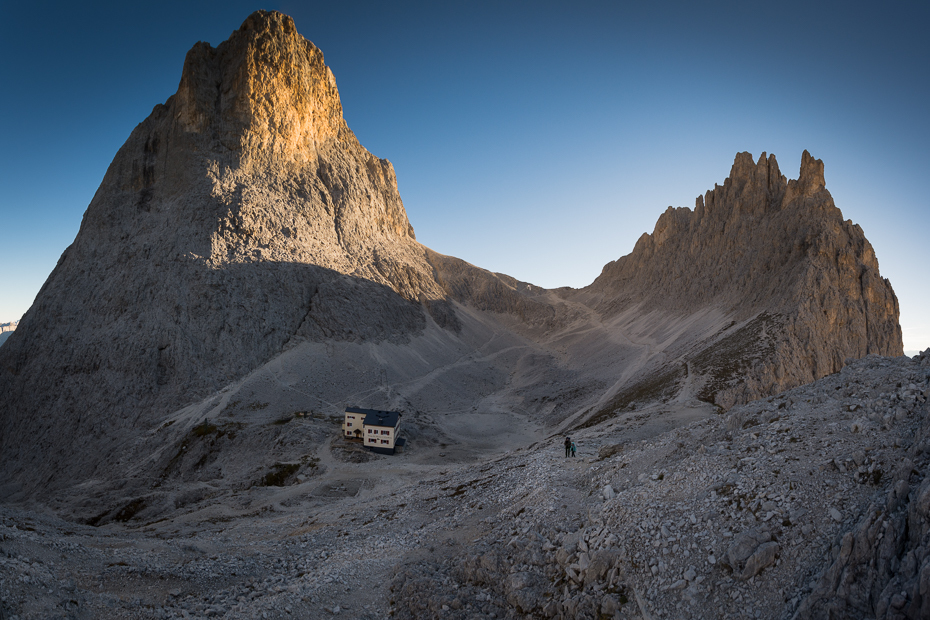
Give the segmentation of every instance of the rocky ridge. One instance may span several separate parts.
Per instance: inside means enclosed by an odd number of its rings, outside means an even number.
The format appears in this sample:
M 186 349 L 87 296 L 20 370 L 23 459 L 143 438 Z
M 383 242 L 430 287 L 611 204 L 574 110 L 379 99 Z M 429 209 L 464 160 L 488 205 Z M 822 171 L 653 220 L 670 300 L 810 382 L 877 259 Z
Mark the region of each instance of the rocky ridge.
M 697 198 L 694 210 L 670 207 L 659 219 L 652 234 L 643 234 L 631 253 L 605 266 L 602 273 L 590 286 L 574 294 L 606 316 L 636 306 L 639 312 L 659 311 L 686 314 L 703 305 L 720 308 L 735 321 L 736 329 L 722 333 L 702 350 L 685 352 L 680 359 L 706 378 L 704 397 L 726 408 L 801 385 L 840 370 L 848 357 L 859 358 L 868 354 L 903 355 L 898 302 L 888 280 L 881 277 L 874 252 L 859 226 L 843 218 L 825 185 L 823 162 L 803 151 L 798 180 L 789 180 L 781 173 L 774 155 L 762 153 L 755 164 L 749 153 L 738 153 L 727 180 Z M 733 368 L 739 368 L 738 381 L 733 381 Z

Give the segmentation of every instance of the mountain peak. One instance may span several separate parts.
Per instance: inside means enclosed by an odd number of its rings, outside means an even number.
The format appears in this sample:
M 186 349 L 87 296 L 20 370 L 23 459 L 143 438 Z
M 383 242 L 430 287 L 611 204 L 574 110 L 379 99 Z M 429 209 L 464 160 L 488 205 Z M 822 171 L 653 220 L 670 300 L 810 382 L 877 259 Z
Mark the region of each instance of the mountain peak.
M 825 189 L 824 166 L 823 161 L 815 158 L 805 149 L 802 154 L 801 164 L 799 177 L 797 181 L 800 191 L 804 195 L 811 195 Z
M 606 265 L 600 276 L 586 289 L 598 299 L 601 311 L 615 314 L 635 303 L 645 308 L 684 313 L 699 307 L 721 309 L 740 320 L 762 315 L 775 317 L 789 337 L 777 345 L 778 352 L 759 362 L 759 368 L 781 367 L 760 380 L 761 390 L 721 394 L 715 402 L 727 407 L 770 390 L 772 385 L 795 386 L 841 369 L 847 357 L 861 357 L 870 353 L 901 355 L 902 347 L 898 302 L 888 281 L 880 276 L 874 253 L 860 227 L 844 220 L 825 187 L 822 161 L 803 151 L 799 179 L 788 181 L 780 172 L 774 156 L 763 153 L 755 162 L 750 153 L 737 153 L 728 179 L 696 200 L 695 210 L 670 208 L 661 215 L 652 234 L 642 234 L 632 253 Z M 820 344 L 805 360 L 796 356 L 810 341 Z
M 175 103 L 177 121 L 186 132 L 212 135 L 223 146 L 243 153 L 247 160 L 255 159 L 268 164 L 270 159 L 301 162 L 314 158 L 317 143 L 335 138 L 356 142 L 343 119 L 341 103 L 333 74 L 325 64 L 322 51 L 299 34 L 291 18 L 278 12 L 256 11 L 228 39 L 216 48 L 204 42 L 197 43 L 187 54 Z
M 291 17 L 277 11 L 256 10 L 245 19 L 239 29 L 239 32 L 256 31 L 261 32 L 273 29 L 280 31 L 286 35 L 297 35 L 296 25 Z
M 64 253 L 22 323 L 21 334 L 4 344 L 0 359 L 0 394 L 6 395 L 19 377 L 32 377 L 34 390 L 17 402 L 24 416 L 8 416 L 7 403 L 0 403 L 0 448 L 6 466 L 25 467 L 34 457 L 26 446 L 13 446 L 11 438 L 32 433 L 31 426 L 85 439 L 72 445 L 92 450 L 108 433 L 92 433 L 79 412 L 93 408 L 113 433 L 146 426 L 168 411 L 250 372 L 286 348 L 306 340 L 401 341 L 423 330 L 429 313 L 452 325 L 423 248 L 416 242 L 397 188 L 393 166 L 364 149 L 346 125 L 334 78 L 318 48 L 298 34 L 291 18 L 275 12 L 255 12 L 217 48 L 200 41 L 186 55 L 178 91 L 135 128 L 115 156 L 84 217 L 75 241 Z M 111 391 L 83 378 L 107 374 Z M 134 402 L 135 418 L 121 415 L 126 402 Z M 52 359 L 61 373 L 41 370 Z

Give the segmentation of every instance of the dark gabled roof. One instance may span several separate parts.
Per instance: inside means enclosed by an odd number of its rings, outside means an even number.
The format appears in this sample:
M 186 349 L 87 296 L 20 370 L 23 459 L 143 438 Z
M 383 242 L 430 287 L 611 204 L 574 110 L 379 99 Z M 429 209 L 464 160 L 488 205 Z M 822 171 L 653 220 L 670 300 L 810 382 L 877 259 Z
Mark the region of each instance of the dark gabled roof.
M 352 407 L 347 407 L 345 411 L 349 413 L 365 414 L 365 418 L 363 424 L 367 426 L 375 426 L 396 428 L 402 414 L 398 412 L 367 409 Z

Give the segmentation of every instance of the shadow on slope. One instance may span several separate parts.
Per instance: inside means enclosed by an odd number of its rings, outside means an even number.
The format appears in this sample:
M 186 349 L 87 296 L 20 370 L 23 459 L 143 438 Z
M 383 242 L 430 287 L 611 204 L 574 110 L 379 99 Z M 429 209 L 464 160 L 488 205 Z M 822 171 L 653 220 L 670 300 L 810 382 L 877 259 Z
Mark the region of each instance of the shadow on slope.
M 52 294 L 41 294 L 23 319 L 15 337 L 0 349 L 0 462 L 7 484 L 4 488 L 6 499 L 53 495 L 57 490 L 89 478 L 110 476 L 116 454 L 130 449 L 138 437 L 162 423 L 166 414 L 223 388 L 301 341 L 406 343 L 430 323 L 426 306 L 403 299 L 387 286 L 313 265 L 275 262 L 239 263 L 218 270 L 201 261 L 182 258 L 157 267 L 143 256 L 126 256 L 124 268 L 114 271 L 106 287 L 75 286 L 68 268 L 67 250 L 44 288 Z M 445 325 L 454 325 L 454 312 L 445 300 L 432 300 L 429 308 Z M 145 291 L 144 300 L 105 297 L 96 290 Z

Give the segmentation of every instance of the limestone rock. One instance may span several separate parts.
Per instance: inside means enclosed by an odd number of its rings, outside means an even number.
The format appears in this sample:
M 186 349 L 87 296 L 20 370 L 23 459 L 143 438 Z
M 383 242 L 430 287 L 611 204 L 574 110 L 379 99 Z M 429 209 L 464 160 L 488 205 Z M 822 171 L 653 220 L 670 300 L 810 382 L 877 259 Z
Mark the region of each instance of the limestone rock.
M 598 451 L 598 458 L 601 460 L 609 458 L 622 451 L 623 449 L 623 444 L 612 444 L 606 445 L 600 447 Z
M 806 597 L 793 617 L 798 620 L 831 616 L 855 618 L 904 618 L 913 619 L 930 617 L 930 555 L 927 550 L 930 539 L 930 477 L 926 477 L 915 493 L 908 494 L 905 481 L 899 480 L 897 486 L 905 485 L 900 492 L 891 492 L 884 504 L 872 505 L 854 528 L 843 535 L 835 560 L 817 581 L 811 593 Z
M 776 559 L 776 555 L 780 548 L 779 544 L 775 542 L 767 542 L 760 545 L 755 549 L 750 557 L 746 560 L 744 569 L 739 578 L 747 580 L 759 574 L 765 568 L 773 564 Z
M 840 370 L 847 358 L 860 358 L 868 354 L 901 355 L 903 350 L 897 299 L 888 281 L 880 276 L 875 253 L 858 225 L 844 219 L 825 186 L 823 163 L 804 151 L 798 179 L 789 181 L 780 172 L 776 159 L 763 153 L 755 164 L 749 153 L 738 153 L 726 182 L 698 197 L 694 210 L 670 207 L 659 219 L 652 234 L 643 234 L 632 253 L 606 265 L 596 281 L 578 293 L 607 317 L 636 306 L 640 313 L 656 309 L 688 316 L 701 307 L 724 309 L 733 319 L 733 327 L 708 339 L 699 352 L 686 357 L 691 372 L 705 376 L 701 396 L 725 408 L 800 385 Z
M 727 559 L 729 564 L 736 574 L 742 573 L 747 564 L 747 562 L 760 546 L 771 541 L 771 533 L 754 528 L 737 535 L 727 550 Z

